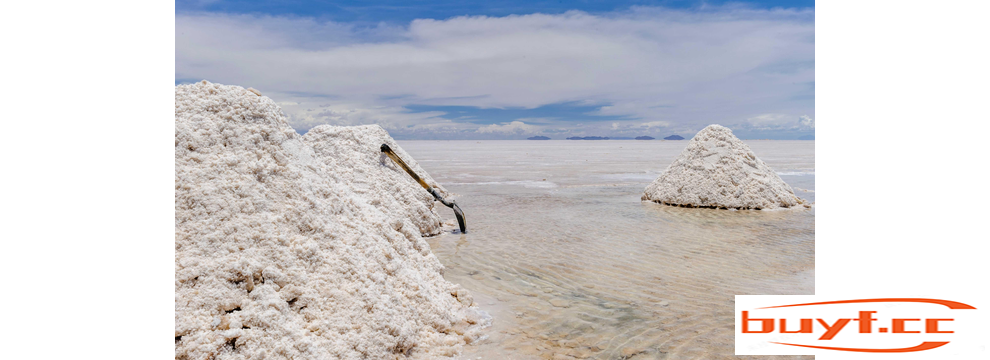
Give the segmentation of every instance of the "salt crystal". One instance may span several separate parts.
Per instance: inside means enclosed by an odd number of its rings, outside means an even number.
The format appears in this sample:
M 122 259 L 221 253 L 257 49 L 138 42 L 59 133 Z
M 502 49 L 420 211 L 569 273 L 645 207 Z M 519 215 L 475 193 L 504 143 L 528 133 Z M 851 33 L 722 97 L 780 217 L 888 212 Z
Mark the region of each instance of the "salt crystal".
M 490 324 L 492 319 L 472 305 L 465 290 L 443 279 L 441 265 L 422 236 L 439 233 L 440 219 L 431 196 L 376 149 L 386 142 L 431 185 L 446 194 L 379 126 L 348 127 L 318 127 L 305 136 L 298 135 L 287 122 L 279 107 L 269 98 L 237 86 L 228 86 L 204 82 L 175 87 L 175 358 L 258 358 L 274 356 L 289 358 L 388 358 L 411 350 L 423 357 L 449 356 L 473 339 L 458 335 L 455 329 L 480 336 L 476 329 Z

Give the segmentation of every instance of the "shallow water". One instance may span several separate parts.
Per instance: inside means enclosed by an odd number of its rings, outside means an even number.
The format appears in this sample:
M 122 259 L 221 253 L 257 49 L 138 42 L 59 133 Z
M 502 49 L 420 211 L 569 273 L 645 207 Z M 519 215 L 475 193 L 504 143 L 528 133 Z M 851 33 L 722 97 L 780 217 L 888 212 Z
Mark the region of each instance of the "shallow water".
M 743 211 L 681 208 L 639 201 L 645 187 L 663 171 L 685 147 L 688 141 L 400 141 L 400 145 L 435 179 L 452 192 L 467 218 L 468 234 L 447 233 L 427 240 L 446 269 L 445 278 L 470 290 L 481 308 L 493 314 L 495 324 L 487 330 L 488 338 L 466 348 L 461 358 L 505 359 L 578 358 L 613 359 L 707 359 L 736 358 L 733 354 L 733 296 L 748 294 L 814 294 L 814 264 L 815 210 Z M 752 149 L 804 198 L 814 202 L 814 141 L 746 141 Z M 454 230 L 453 213 L 444 208 L 442 214 Z

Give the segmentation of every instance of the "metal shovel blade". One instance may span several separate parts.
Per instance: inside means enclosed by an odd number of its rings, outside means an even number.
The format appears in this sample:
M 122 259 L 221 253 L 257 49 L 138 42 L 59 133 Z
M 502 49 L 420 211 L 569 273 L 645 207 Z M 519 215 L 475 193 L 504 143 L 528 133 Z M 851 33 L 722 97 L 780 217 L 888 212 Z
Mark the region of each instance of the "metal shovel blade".
M 459 227 L 461 233 L 466 233 L 466 227 L 464 215 L 462 211 L 456 203 L 456 202 L 452 200 L 450 201 L 451 207 L 454 211 Z
M 460 208 L 453 200 L 449 201 L 444 200 L 440 194 L 423 180 L 386 144 L 382 144 L 380 150 L 395 162 L 428 192 L 438 201 L 454 210 L 461 233 L 466 233 L 466 228 L 464 215 Z

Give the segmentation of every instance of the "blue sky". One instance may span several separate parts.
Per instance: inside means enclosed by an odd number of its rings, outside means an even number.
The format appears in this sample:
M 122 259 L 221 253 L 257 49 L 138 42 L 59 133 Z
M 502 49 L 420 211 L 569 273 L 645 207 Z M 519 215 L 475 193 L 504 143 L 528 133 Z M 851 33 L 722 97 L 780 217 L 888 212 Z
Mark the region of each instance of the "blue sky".
M 301 1 L 265 2 L 221 1 L 177 1 L 176 6 L 176 84 L 205 80 L 257 88 L 279 103 L 293 127 L 302 132 L 321 124 L 345 125 L 380 124 L 398 139 L 501 139 L 545 135 L 555 138 L 574 136 L 663 136 L 678 134 L 687 137 L 712 122 L 728 126 L 741 138 L 793 139 L 814 134 L 814 2 L 804 1 L 709 2 L 683 1 L 531 1 L 527 2 L 403 1 Z
M 246 1 L 188 1 L 178 0 L 176 4 L 176 13 L 200 11 L 247 14 L 286 15 L 305 17 L 314 17 L 325 21 L 366 23 L 376 24 L 380 22 L 407 23 L 416 19 L 444 19 L 452 17 L 482 15 L 496 17 L 534 13 L 557 14 L 573 10 L 578 10 L 590 13 L 601 13 L 627 9 L 634 6 L 648 6 L 678 9 L 737 4 L 757 8 L 814 8 L 814 1 L 687 1 L 683 0 L 653 1 L 539 1 L 459 1 L 455 0 L 439 1 Z

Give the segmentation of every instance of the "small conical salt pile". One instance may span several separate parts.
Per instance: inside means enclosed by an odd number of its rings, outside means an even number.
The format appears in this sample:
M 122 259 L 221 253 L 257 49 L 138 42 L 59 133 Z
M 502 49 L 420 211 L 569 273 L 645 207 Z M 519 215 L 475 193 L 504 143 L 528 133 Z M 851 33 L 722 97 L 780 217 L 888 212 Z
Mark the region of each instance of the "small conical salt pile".
M 460 347 L 481 337 L 480 328 L 490 323 L 490 317 L 478 310 L 467 291 L 443 279 L 443 267 L 421 235 L 439 232 L 440 221 L 432 197 L 376 149 L 386 142 L 431 184 L 436 184 L 379 126 L 317 128 L 312 135 L 300 136 L 289 125 L 276 103 L 254 90 L 205 82 L 175 87 L 175 359 L 352 359 L 435 358 L 456 355 Z
M 795 195 L 791 187 L 784 182 L 772 169 L 756 156 L 746 144 L 733 135 L 730 129 L 719 125 L 710 125 L 698 133 L 674 162 L 653 182 L 646 189 L 642 199 L 669 205 L 734 209 L 767 209 L 786 208 L 800 205 L 809 206 L 806 201 Z

